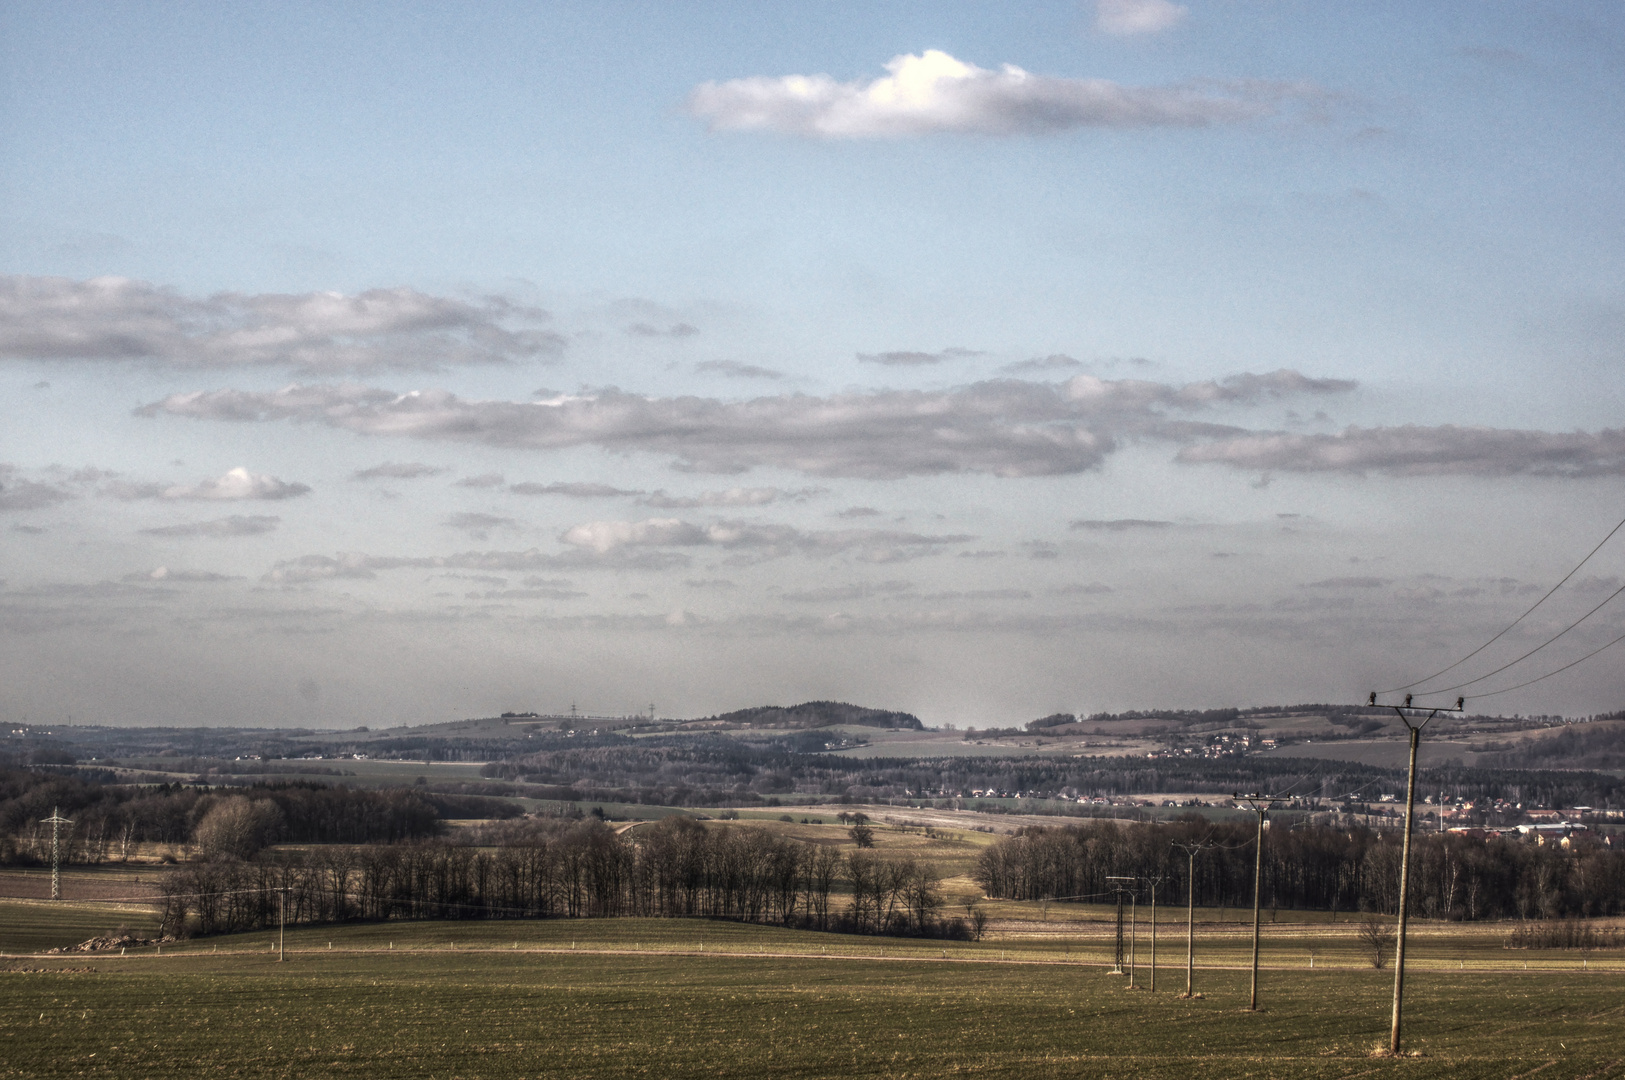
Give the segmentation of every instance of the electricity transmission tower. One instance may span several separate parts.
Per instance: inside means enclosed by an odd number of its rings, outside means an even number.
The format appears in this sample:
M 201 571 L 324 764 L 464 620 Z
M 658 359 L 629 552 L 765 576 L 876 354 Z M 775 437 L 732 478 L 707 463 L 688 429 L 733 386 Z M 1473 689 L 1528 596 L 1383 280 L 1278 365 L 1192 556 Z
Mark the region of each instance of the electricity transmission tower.
M 47 819 L 41 819 L 42 823 L 49 823 L 53 825 L 52 834 L 52 862 L 51 899 L 55 901 L 61 899 L 60 886 L 60 826 L 64 824 L 72 824 L 71 819 L 62 818 L 57 807 L 53 807 L 53 816 Z
M 1464 712 L 1464 698 L 1458 697 L 1454 708 L 1426 707 L 1427 717 L 1419 719 L 1411 714 L 1423 712 L 1423 708 L 1412 708 L 1412 694 L 1406 694 L 1403 705 L 1390 706 L 1409 732 L 1409 761 L 1407 795 L 1398 904 L 1394 982 L 1389 1052 L 1398 1055 L 1401 1045 L 1402 1011 L 1406 934 L 1408 917 L 1408 878 L 1410 865 L 1418 751 L 1421 731 L 1440 712 Z M 1367 703 L 1375 706 L 1377 694 L 1372 692 Z
M 1117 975 L 1131 974 L 1124 970 L 1125 952 L 1124 927 L 1124 903 L 1125 895 L 1128 891 L 1125 883 L 1133 883 L 1136 879 L 1130 876 L 1107 876 L 1105 880 L 1111 882 L 1116 894 L 1116 935 L 1114 967 L 1110 974 Z
M 1249 1012 L 1257 1010 L 1260 939 L 1262 849 L 1267 812 L 1275 802 L 1280 801 L 1283 796 L 1254 793 L 1246 794 L 1235 793 L 1233 798 L 1247 802 L 1257 817 L 1255 857 L 1254 902 Z

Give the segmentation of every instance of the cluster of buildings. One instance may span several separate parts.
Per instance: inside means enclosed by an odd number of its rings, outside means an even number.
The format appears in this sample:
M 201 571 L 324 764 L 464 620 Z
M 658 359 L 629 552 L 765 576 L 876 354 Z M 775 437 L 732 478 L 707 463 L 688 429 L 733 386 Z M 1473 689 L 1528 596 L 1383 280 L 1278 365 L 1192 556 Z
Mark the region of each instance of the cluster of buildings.
M 1187 746 L 1148 751 L 1146 757 L 1153 759 L 1179 758 L 1184 759 L 1219 759 L 1244 755 L 1256 748 L 1262 750 L 1274 750 L 1278 742 L 1273 738 L 1254 739 L 1250 734 L 1225 732 L 1211 736 L 1206 743 L 1196 746 Z

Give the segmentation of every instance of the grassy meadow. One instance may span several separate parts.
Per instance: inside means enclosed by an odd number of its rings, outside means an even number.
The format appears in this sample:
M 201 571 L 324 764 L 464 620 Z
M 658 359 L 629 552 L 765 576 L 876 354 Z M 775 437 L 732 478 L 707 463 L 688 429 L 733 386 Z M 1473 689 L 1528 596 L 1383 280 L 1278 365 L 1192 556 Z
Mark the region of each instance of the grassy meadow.
M 281 963 L 274 931 L 222 936 L 108 953 L 45 953 L 114 930 L 150 937 L 157 923 L 149 905 L 156 865 L 66 869 L 61 902 L 49 902 L 47 870 L 0 871 L 0 988 L 0 1077 L 400 1077 L 407 1078 L 834 1077 L 1414 1078 L 1625 1077 L 1625 951 L 1508 950 L 1509 925 L 1413 923 L 1407 980 L 1407 1058 L 1373 1056 L 1386 1042 L 1391 972 L 1373 970 L 1350 917 L 1317 912 L 1264 911 L 1260 1012 L 1246 1012 L 1251 910 L 1197 910 L 1195 998 L 1185 999 L 1185 909 L 1169 896 L 1157 908 L 1156 992 L 1152 992 L 1150 905 L 1134 910 L 1134 979 L 1110 973 L 1115 909 L 1102 905 L 984 901 L 990 932 L 979 943 L 847 936 L 705 920 L 648 919 L 377 923 L 290 929 Z M 874 806 L 876 852 L 928 862 L 941 876 L 948 915 L 981 895 L 968 874 L 991 835 L 964 814 L 964 827 L 900 825 L 921 813 Z M 811 842 L 852 846 L 831 811 L 748 811 L 715 827 L 773 830 Z
M 1278 924 L 1267 931 L 1260 1013 L 1246 1012 L 1246 940 L 1213 924 L 1201 933 L 1196 999 L 1183 1001 L 1183 941 L 1172 923 L 1162 926 L 1157 993 L 1147 989 L 1147 941 L 1141 936 L 1137 988 L 1108 972 L 1108 923 L 1074 923 L 1070 934 L 1003 932 L 976 944 L 849 937 L 707 921 L 647 920 L 377 924 L 289 931 L 285 963 L 276 962 L 275 933 L 254 933 L 113 954 L 37 955 L 46 942 L 76 941 L 122 924 L 140 932 L 122 906 L 0 902 L 0 1009 L 0 1077 L 751 1077 L 1388 1077 L 1603 1077 L 1625 1071 L 1625 965 L 1572 954 L 1511 954 L 1495 934 L 1419 933 L 1408 979 L 1408 1047 L 1421 1055 L 1397 1061 L 1370 1056 L 1386 1035 L 1391 975 L 1363 964 L 1346 925 Z

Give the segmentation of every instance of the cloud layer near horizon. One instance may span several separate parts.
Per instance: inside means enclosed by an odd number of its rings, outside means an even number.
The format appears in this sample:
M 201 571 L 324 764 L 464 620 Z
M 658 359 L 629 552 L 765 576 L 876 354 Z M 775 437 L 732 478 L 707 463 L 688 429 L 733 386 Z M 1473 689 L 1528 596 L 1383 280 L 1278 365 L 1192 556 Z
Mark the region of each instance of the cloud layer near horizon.
M 1211 81 L 1159 87 L 1132 87 L 1097 78 L 1068 78 L 1036 75 L 1008 63 L 995 72 L 963 61 L 937 49 L 895 57 L 885 65 L 888 75 L 868 81 L 839 82 L 827 74 L 749 77 L 701 84 L 690 95 L 687 107 L 713 130 L 760 130 L 821 138 L 887 138 L 948 132 L 1003 135 L 1048 133 L 1074 128 L 1196 127 L 1253 120 L 1272 114 L 1286 98 L 1311 96 L 1316 92 L 1305 84 L 1251 80 Z M 1143 15 L 1137 20 L 1127 11 L 1105 21 L 1113 26 L 1151 25 Z
M 278 365 L 313 371 L 433 368 L 474 363 L 495 363 L 554 356 L 564 347 L 561 335 L 535 327 L 547 314 L 494 296 L 471 301 L 434 296 L 409 288 L 373 289 L 361 293 L 247 294 L 222 292 L 200 299 L 129 278 L 103 277 L 88 280 L 0 274 L 0 360 L 145 361 L 180 367 L 238 367 Z
M 1449 425 L 1429 426 L 1410 425 L 1374 428 L 1351 427 L 1339 434 L 1255 433 L 1223 438 L 1181 449 L 1177 460 L 1189 463 L 1216 463 L 1247 469 L 1307 472 L 1381 473 L 1400 476 L 1443 474 L 1494 476 L 1519 475 L 1573 477 L 1625 474 L 1625 429 L 1562 433 Z
M 613 389 L 530 402 L 467 400 L 445 390 L 398 393 L 357 385 L 293 386 L 273 392 L 226 390 L 177 394 L 141 408 L 140 415 L 240 421 L 292 420 L 319 423 L 368 435 L 387 435 L 533 449 L 591 445 L 614 451 L 639 451 L 671 455 L 680 469 L 726 473 L 770 465 L 815 475 L 879 478 L 966 472 L 1011 476 L 1059 475 L 1094 469 L 1127 438 L 1154 438 L 1181 442 L 1245 434 L 1244 429 L 1187 418 L 1213 405 L 1255 403 L 1271 396 L 1341 394 L 1355 388 L 1351 381 L 1309 378 L 1291 370 L 1179 385 L 1081 375 L 1061 384 L 997 379 L 943 391 L 884 390 L 817 396 L 788 394 L 736 401 L 694 396 L 644 397 Z

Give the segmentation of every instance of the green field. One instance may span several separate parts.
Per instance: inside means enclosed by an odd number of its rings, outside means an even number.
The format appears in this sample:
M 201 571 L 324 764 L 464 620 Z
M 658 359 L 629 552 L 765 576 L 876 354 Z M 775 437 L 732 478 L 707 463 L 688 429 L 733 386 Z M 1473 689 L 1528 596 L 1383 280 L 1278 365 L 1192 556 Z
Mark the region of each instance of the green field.
M 1067 936 L 1006 934 L 978 944 L 856 938 L 714 922 L 670 920 L 560 920 L 543 922 L 401 923 L 289 931 L 286 963 L 275 962 L 274 935 L 264 932 L 115 954 L 13 957 L 0 962 L 0 1077 L 794 1077 L 1389 1077 L 1604 1077 L 1625 1072 L 1625 974 L 1615 957 L 1606 972 L 1580 954 L 1511 954 L 1491 935 L 1422 935 L 1409 985 L 1409 1047 L 1422 1055 L 1397 1062 L 1369 1056 L 1386 1035 L 1390 973 L 1373 971 L 1336 940 L 1316 941 L 1317 968 L 1307 969 L 1307 928 L 1276 930 L 1265 956 L 1261 1012 L 1245 1012 L 1246 971 L 1238 966 L 1198 970 L 1199 1000 L 1183 1000 L 1183 938 L 1164 926 L 1158 993 L 1144 989 L 1147 942 L 1141 938 L 1139 991 L 1107 972 L 1105 924 L 1073 927 Z M 90 936 L 128 913 L 94 906 L 0 903 L 0 940 L 14 953 L 25 943 Z M 1240 965 L 1246 942 L 1227 928 L 1203 934 L 1204 961 Z

